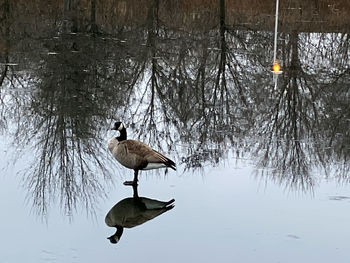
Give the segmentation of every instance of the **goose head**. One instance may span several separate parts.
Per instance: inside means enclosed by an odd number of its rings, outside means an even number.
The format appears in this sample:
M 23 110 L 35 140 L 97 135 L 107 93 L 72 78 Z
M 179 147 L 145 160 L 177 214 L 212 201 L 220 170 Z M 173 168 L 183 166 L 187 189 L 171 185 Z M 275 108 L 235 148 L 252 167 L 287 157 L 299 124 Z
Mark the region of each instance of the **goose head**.
M 114 126 L 113 126 L 112 130 L 116 130 L 121 131 L 124 129 L 125 129 L 125 128 L 122 122 L 115 122 Z
M 112 244 L 114 244 L 118 243 L 123 233 L 123 229 L 125 229 L 121 226 L 118 225 L 114 227 L 118 228 L 117 229 L 115 233 L 116 234 L 114 234 L 111 236 L 106 239 L 109 239 Z
M 123 123 L 121 122 L 115 122 L 114 126 L 113 126 L 112 130 L 116 130 L 120 132 L 120 136 L 115 138 L 119 141 L 119 142 L 127 139 L 127 136 L 126 129 Z

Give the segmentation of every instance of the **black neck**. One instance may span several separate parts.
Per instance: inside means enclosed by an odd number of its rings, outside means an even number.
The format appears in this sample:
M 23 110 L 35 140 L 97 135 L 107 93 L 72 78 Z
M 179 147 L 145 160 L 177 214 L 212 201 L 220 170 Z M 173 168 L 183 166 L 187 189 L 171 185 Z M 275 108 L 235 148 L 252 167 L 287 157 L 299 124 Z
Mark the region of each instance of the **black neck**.
M 125 229 L 121 226 L 117 225 L 115 227 L 117 228 L 116 233 L 113 235 L 116 235 L 118 238 L 119 240 L 120 238 L 123 233 L 123 229 Z
M 123 126 L 123 129 L 118 132 L 120 132 L 120 136 L 118 137 L 116 137 L 118 141 L 122 141 L 127 139 L 127 135 L 126 130 Z

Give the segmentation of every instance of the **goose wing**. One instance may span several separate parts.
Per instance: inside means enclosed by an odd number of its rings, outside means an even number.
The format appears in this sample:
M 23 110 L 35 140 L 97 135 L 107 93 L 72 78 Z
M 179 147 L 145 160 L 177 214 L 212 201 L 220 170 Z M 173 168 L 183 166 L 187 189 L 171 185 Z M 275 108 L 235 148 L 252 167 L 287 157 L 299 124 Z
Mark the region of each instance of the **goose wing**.
M 105 221 L 108 226 L 113 227 L 117 225 L 127 228 L 131 228 L 142 224 L 167 211 L 174 207 L 173 203 L 174 201 L 173 199 L 166 203 L 159 201 L 141 197 L 140 199 L 136 198 L 126 198 L 118 202 L 107 214 L 105 218 Z M 146 203 L 150 200 L 150 202 L 158 202 L 158 208 L 147 208 Z M 159 204 L 162 203 L 162 206 Z
M 140 158 L 141 158 L 148 163 L 163 163 L 164 165 L 176 170 L 176 166 L 174 162 L 160 153 L 156 151 L 149 146 L 139 141 L 133 140 L 127 140 L 122 142 L 125 143 L 128 153 L 136 155 Z
M 139 141 L 135 140 L 126 140 L 121 142 L 122 143 L 124 143 L 127 148 L 128 152 L 131 153 L 140 155 L 144 155 L 153 151 L 153 149 L 149 146 Z
M 175 198 L 168 201 L 162 201 L 148 198 L 144 197 L 140 197 L 141 202 L 143 203 L 147 210 L 154 210 L 167 208 L 170 209 L 174 207 Z
M 155 163 L 160 163 L 167 162 L 169 159 L 160 153 L 154 150 L 149 146 L 139 141 L 133 140 L 127 140 L 127 149 L 130 154 L 135 154 L 141 157 L 146 159 L 148 162 Z

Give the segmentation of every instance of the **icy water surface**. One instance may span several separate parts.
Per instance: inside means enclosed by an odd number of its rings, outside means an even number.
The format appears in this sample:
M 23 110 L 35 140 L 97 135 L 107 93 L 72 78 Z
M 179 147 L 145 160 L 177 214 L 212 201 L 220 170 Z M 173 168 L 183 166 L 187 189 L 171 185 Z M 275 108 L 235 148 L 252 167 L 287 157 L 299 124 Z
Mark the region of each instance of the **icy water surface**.
M 273 54 L 274 4 L 251 0 L 239 5 L 234 1 L 106 1 L 43 3 L 12 2 L 6 0 L 0 3 L 0 179 L 1 239 L 0 262 L 98 262 L 102 261 L 149 262 L 349 262 L 349 219 L 350 133 L 349 6 L 347 1 L 324 1 L 305 6 L 303 1 L 280 1 L 280 8 L 277 56 L 283 73 L 274 78 L 271 72 Z M 120 166 L 107 150 L 107 140 L 119 133 L 109 130 L 115 121 L 124 121 L 130 138 L 141 140 L 173 159 L 177 165 L 177 171 L 141 171 L 138 188 L 124 186 L 123 181 L 132 179 L 133 171 Z M 117 244 L 112 244 L 108 239 L 117 229 L 105 225 L 105 217 L 110 210 L 115 221 L 124 227 Z

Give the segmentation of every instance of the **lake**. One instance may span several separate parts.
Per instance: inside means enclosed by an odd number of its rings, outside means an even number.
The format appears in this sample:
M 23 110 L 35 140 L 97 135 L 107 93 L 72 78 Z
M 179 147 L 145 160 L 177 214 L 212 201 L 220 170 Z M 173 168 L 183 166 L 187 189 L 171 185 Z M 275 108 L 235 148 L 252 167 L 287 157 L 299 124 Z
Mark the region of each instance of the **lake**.
M 245 2 L 200 0 L 190 1 L 96 1 L 17 1 L 1 0 L 0 5 L 0 177 L 1 240 L 0 262 L 95 262 L 99 261 L 152 262 L 349 262 L 349 248 L 350 192 L 350 73 L 349 2 L 341 0 L 314 1 L 307 4 L 302 1 L 280 1 L 277 37 L 275 45 L 275 2 L 249 0 Z M 123 121 L 129 138 L 140 140 L 166 155 L 177 164 L 176 171 L 163 169 L 140 172 L 138 187 L 125 186 L 122 182 L 133 179 L 133 171 L 120 165 L 107 149 L 107 141 L 120 133 L 111 129 L 116 121 Z M 116 228 L 107 226 L 104 219 L 109 211 L 114 224 L 123 228 L 116 245 L 106 239 L 116 233 Z M 280 75 L 272 72 L 274 58 L 280 65 Z

